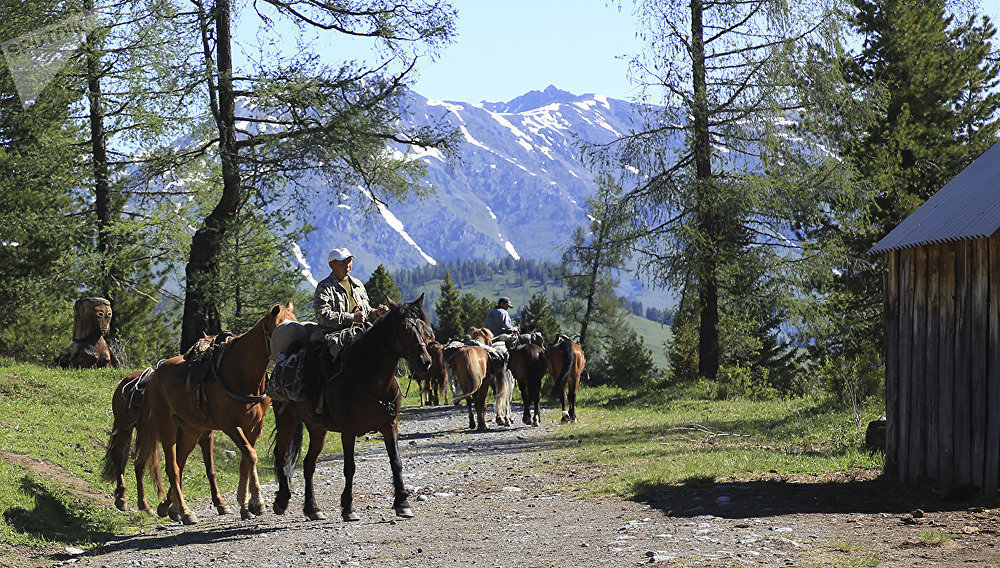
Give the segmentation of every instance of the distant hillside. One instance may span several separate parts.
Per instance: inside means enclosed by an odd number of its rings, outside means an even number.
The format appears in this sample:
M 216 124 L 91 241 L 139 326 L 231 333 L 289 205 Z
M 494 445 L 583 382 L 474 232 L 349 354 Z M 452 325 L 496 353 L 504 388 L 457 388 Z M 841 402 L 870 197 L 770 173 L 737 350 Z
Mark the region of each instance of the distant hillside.
M 392 273 L 404 300 L 410 300 L 424 293 L 426 306 L 435 322 L 434 305 L 440 297 L 440 290 L 446 271 L 455 283 L 456 287 L 462 294 L 469 293 L 482 298 L 494 299 L 504 296 L 511 298 L 513 305 L 512 316 L 516 318 L 534 294 L 543 292 L 551 301 L 565 296 L 566 289 L 559 280 L 552 276 L 558 265 L 554 263 L 507 258 L 491 262 L 479 260 L 469 261 L 454 261 L 443 264 L 425 266 L 410 270 L 398 270 Z M 655 307 L 645 308 L 639 301 L 626 301 L 632 311 L 629 320 L 630 325 L 643 339 L 644 344 L 652 351 L 655 365 L 666 369 L 668 365 L 664 352 L 664 344 L 672 340 L 672 334 L 669 322 L 661 323 L 665 314 Z M 652 319 L 647 319 L 646 315 L 657 315 Z

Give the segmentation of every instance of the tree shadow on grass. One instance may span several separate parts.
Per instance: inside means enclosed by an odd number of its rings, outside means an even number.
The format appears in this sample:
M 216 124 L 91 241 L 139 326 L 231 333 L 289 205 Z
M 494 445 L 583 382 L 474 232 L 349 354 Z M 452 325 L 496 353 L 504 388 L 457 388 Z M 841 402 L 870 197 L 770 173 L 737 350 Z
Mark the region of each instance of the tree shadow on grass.
M 114 536 L 113 532 L 95 517 L 98 507 L 74 504 L 71 496 L 58 494 L 47 486 L 31 476 L 27 475 L 20 480 L 20 489 L 23 493 L 34 497 L 34 507 L 30 509 L 17 507 L 8 509 L 3 515 L 4 521 L 15 531 L 41 539 L 51 539 L 57 537 L 62 542 L 85 543 L 106 541 Z

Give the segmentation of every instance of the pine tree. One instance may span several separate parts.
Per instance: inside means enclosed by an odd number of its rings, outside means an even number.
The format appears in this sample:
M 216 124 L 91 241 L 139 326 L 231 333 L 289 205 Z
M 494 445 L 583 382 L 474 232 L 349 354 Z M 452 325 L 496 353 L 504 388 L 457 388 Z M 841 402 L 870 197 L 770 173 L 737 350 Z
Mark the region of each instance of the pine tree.
M 445 276 L 440 288 L 440 298 L 435 302 L 434 307 L 438 320 L 438 324 L 434 330 L 436 338 L 442 342 L 452 339 L 459 339 L 466 336 L 466 330 L 464 326 L 466 318 L 460 299 L 460 295 L 453 282 L 449 272 L 445 272 Z
M 838 52 L 812 52 L 810 59 L 818 63 L 809 77 L 810 98 L 826 104 L 813 110 L 814 119 L 827 137 L 823 146 L 833 148 L 853 174 L 851 191 L 865 201 L 835 201 L 823 209 L 824 215 L 804 232 L 813 269 L 801 285 L 815 301 L 806 303 L 801 310 L 815 360 L 836 357 L 863 365 L 862 374 L 878 372 L 883 344 L 881 260 L 868 254 L 869 249 L 929 197 L 997 140 L 1000 93 L 996 92 L 1000 63 L 990 51 L 995 29 L 989 19 L 955 22 L 944 0 L 853 0 L 852 32 L 866 40 L 857 52 L 842 46 Z
M 401 295 L 396 283 L 392 276 L 383 264 L 379 264 L 365 285 L 369 297 L 375 305 L 382 304 L 388 304 L 387 299 L 398 303 L 401 299 Z
M 560 331 L 559 324 L 553 315 L 553 311 L 547 297 L 544 293 L 534 293 L 527 304 L 519 312 L 518 325 L 522 332 L 532 329 L 542 334 L 545 346 L 552 342 Z

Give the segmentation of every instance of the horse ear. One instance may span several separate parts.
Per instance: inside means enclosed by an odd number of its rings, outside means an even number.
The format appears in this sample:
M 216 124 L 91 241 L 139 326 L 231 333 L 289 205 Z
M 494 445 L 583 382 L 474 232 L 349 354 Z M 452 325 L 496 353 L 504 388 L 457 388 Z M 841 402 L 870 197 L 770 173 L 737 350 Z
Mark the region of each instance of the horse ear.
M 294 311 L 294 304 L 292 300 L 289 300 L 286 305 L 286 309 L 290 311 Z
M 386 302 L 389 307 L 394 307 L 398 304 L 392 300 L 387 294 L 386 297 Z
M 417 305 L 418 305 L 422 306 L 424 301 L 424 293 L 423 293 L 413 302 Z
M 280 304 L 275 304 L 268 312 L 272 317 L 276 317 L 280 312 L 282 307 Z

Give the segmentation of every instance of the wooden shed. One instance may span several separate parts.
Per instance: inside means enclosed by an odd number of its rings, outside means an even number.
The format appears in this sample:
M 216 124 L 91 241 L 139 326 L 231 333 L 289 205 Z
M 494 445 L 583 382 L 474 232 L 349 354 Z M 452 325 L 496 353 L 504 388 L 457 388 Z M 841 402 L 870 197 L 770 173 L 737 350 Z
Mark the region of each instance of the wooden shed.
M 886 473 L 907 484 L 930 482 L 945 490 L 973 487 L 988 495 L 996 495 L 1000 480 L 1000 272 L 1000 143 L 990 148 L 873 247 L 870 252 L 883 254 L 887 268 L 884 283 L 885 352 L 887 412 Z

